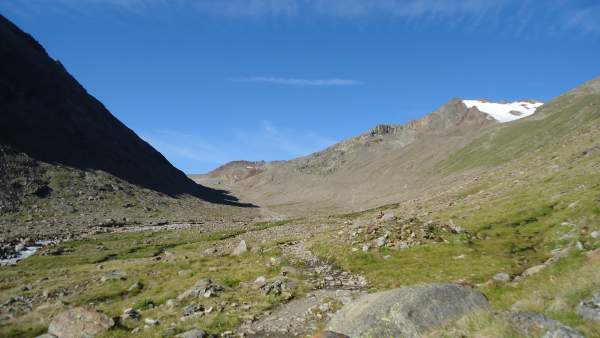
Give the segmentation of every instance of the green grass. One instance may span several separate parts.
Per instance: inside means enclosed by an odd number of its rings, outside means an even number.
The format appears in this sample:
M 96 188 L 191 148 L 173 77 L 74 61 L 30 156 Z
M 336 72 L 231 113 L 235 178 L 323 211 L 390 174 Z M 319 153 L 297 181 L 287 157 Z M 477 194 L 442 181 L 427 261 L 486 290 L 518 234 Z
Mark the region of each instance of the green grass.
M 21 262 L 17 266 L 0 268 L 0 302 L 4 302 L 9 296 L 21 294 L 28 295 L 40 294 L 45 289 L 51 294 L 62 292 L 67 293 L 61 300 L 71 306 L 94 303 L 96 308 L 111 316 L 120 316 L 124 309 L 131 307 L 141 309 L 144 318 L 158 319 L 161 323 L 155 333 L 141 332 L 138 337 L 159 336 L 173 324 L 172 329 L 178 332 L 197 326 L 213 333 L 235 329 L 247 316 L 261 313 L 284 301 L 280 296 L 262 295 L 259 290 L 244 286 L 241 282 L 250 282 L 262 275 L 268 278 L 279 274 L 279 267 L 269 265 L 270 257 L 281 255 L 273 246 L 267 253 L 250 252 L 234 257 L 229 255 L 209 257 L 200 254 L 226 232 L 221 233 L 217 236 L 190 230 L 182 231 L 144 232 L 97 236 L 93 239 L 62 243 L 70 251 L 60 256 L 45 256 L 37 255 Z M 182 308 L 195 300 L 180 302 L 173 310 L 164 305 L 168 299 L 172 299 L 202 278 L 209 278 L 225 288 L 216 297 L 197 299 L 207 308 L 212 306 L 215 310 L 210 314 L 190 321 L 180 322 Z M 67 305 L 51 302 L 50 306 L 21 315 L 0 327 L 0 336 L 34 337 L 48 325 L 49 319 Z M 131 329 L 142 324 L 128 321 L 124 326 L 111 332 L 106 336 L 129 337 Z M 115 270 L 126 272 L 126 280 L 112 279 L 102 283 L 100 278 Z M 151 259 L 160 248 L 167 248 L 162 260 L 156 262 Z M 136 282 L 144 284 L 141 290 L 128 291 L 129 287 Z M 253 306 L 247 311 L 230 305 L 248 303 Z M 192 270 L 192 275 L 178 276 L 179 270 Z M 216 310 L 223 301 L 228 303 L 222 313 Z M 22 285 L 32 285 L 32 290 L 21 292 Z M 107 250 L 97 250 L 101 243 Z

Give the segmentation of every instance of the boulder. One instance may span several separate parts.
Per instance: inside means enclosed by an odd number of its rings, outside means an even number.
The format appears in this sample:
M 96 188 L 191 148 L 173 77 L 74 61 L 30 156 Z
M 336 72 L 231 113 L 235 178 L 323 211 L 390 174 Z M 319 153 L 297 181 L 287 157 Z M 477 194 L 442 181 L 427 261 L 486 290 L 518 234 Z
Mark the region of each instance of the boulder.
M 575 330 L 561 323 L 542 314 L 533 312 L 524 312 L 510 312 L 507 316 L 507 320 L 514 329 L 522 335 L 526 337 L 560 338 L 584 338 L 584 336 Z
M 600 291 L 594 295 L 590 298 L 578 304 L 577 309 L 577 313 L 584 318 L 588 320 L 596 321 L 600 322 Z
M 182 300 L 196 297 L 203 296 L 207 298 L 211 296 L 218 291 L 222 291 L 224 289 L 219 285 L 212 283 L 211 279 L 200 279 L 196 284 L 179 295 L 178 294 L 177 300 Z
M 179 334 L 174 337 L 178 338 L 205 338 L 209 336 L 203 331 L 198 329 L 193 329 Z
M 504 272 L 501 272 L 494 275 L 493 280 L 497 282 L 501 282 L 504 283 L 510 281 L 510 275 Z
M 332 319 L 328 325 L 328 329 L 354 338 L 363 337 L 419 337 L 432 330 L 440 327 L 469 313 L 488 307 L 488 302 L 484 295 L 469 288 L 454 284 L 425 284 L 390 290 L 366 295 L 344 306 Z
M 185 307 L 184 308 L 182 314 L 185 317 L 193 315 L 199 312 L 203 312 L 204 310 L 204 306 L 201 304 L 190 304 Z
M 48 333 L 61 338 L 90 338 L 95 336 L 112 328 L 115 324 L 113 320 L 104 314 L 92 309 L 77 307 L 58 314 L 52 321 L 48 329 Z
M 245 240 L 242 240 L 238 245 L 232 252 L 231 255 L 236 256 L 240 255 L 248 251 L 248 248 L 246 244 Z

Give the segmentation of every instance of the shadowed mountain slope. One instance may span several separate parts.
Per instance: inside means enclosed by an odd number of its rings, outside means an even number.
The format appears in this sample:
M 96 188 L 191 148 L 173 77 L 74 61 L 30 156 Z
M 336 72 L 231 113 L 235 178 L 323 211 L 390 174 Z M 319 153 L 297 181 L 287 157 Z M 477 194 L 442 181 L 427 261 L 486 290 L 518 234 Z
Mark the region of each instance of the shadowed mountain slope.
M 50 58 L 41 45 L 5 18 L 0 16 L 0 119 L 0 144 L 27 154 L 36 160 L 64 165 L 85 170 L 102 170 L 130 183 L 171 195 L 188 194 L 213 202 L 231 204 L 236 200 L 222 191 L 206 188 L 195 183 L 168 162 L 165 158 L 112 115 L 100 102 L 90 95 L 64 68 L 59 62 Z
M 67 238 L 87 232 L 96 227 L 110 227 L 128 225 L 179 222 L 211 222 L 217 224 L 251 219 L 258 216 L 252 205 L 240 202 L 226 191 L 200 186 L 173 166 L 157 151 L 117 119 L 97 100 L 90 95 L 64 68 L 59 62 L 51 59 L 39 43 L 0 15 L 0 255 L 5 241 L 10 249 L 18 238 L 43 239 L 54 236 Z

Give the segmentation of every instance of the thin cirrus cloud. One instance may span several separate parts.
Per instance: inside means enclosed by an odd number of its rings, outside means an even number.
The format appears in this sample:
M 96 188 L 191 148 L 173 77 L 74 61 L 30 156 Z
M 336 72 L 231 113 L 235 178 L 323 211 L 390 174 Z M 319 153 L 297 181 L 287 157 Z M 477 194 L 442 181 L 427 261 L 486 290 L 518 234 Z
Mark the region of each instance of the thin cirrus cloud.
M 296 130 L 278 126 L 267 120 L 262 120 L 255 125 L 242 128 L 237 128 L 227 131 L 228 141 L 218 140 L 199 133 L 170 130 L 146 131 L 140 133 L 141 137 L 157 149 L 177 167 L 188 173 L 198 173 L 207 172 L 225 163 L 235 160 L 284 160 L 306 155 L 323 149 L 337 142 L 337 140 L 310 130 Z
M 249 77 L 245 78 L 238 78 L 228 79 L 232 82 L 249 83 L 268 84 L 292 86 L 314 86 L 318 87 L 331 86 L 351 86 L 364 85 L 364 82 L 358 80 L 337 78 L 313 79 L 294 78 L 274 77 Z
M 273 17 L 297 18 L 309 16 L 315 16 L 348 19 L 384 16 L 415 23 L 444 22 L 454 25 L 458 23 L 469 26 L 492 26 L 519 33 L 537 28 L 552 33 L 560 30 L 580 32 L 586 34 L 600 34 L 600 5 L 595 1 L 577 1 L 555 0 L 539 1 L 531 0 L 303 0 L 1 0 L 0 11 L 4 10 L 24 15 L 67 9 L 83 10 L 100 6 L 142 14 L 149 10 L 183 9 L 212 16 L 235 19 Z

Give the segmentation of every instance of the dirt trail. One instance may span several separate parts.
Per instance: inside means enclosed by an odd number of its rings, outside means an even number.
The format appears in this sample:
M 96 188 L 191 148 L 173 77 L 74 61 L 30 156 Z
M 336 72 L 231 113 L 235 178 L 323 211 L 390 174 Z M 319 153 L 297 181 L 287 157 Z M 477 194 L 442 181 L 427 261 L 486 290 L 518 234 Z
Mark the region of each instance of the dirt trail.
M 238 331 L 248 337 L 301 337 L 309 335 L 325 325 L 328 320 L 339 307 L 364 293 L 369 283 L 364 277 L 351 274 L 321 260 L 304 247 L 304 241 L 297 241 L 281 245 L 283 255 L 291 261 L 302 266 L 301 272 L 313 288 L 305 297 L 293 300 L 276 308 L 272 313 L 268 313 L 254 322 L 245 323 Z

